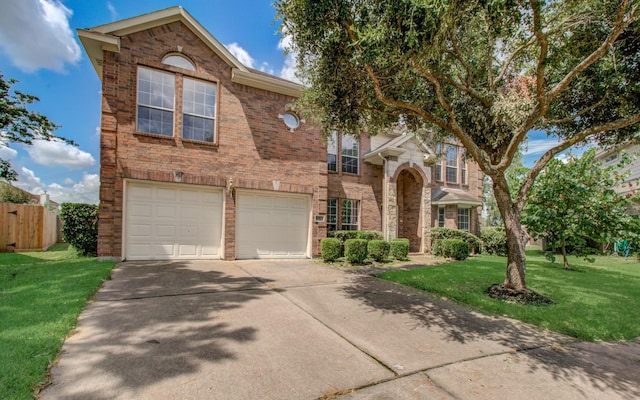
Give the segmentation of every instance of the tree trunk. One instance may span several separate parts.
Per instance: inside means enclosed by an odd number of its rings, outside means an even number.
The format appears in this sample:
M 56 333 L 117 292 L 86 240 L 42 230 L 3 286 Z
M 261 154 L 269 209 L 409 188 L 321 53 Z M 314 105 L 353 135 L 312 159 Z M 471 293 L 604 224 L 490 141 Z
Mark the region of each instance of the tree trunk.
M 571 269 L 570 268 L 570 266 L 568 262 L 567 257 L 566 246 L 565 241 L 563 238 L 561 245 L 561 251 L 563 259 L 564 267 L 567 270 Z
M 506 276 L 504 283 L 504 287 L 518 291 L 526 290 L 525 275 L 526 262 L 524 232 L 520 220 L 521 211 L 514 203 L 512 199 L 505 179 L 503 175 L 492 177 L 493 183 L 494 195 L 504 223 L 508 249 Z

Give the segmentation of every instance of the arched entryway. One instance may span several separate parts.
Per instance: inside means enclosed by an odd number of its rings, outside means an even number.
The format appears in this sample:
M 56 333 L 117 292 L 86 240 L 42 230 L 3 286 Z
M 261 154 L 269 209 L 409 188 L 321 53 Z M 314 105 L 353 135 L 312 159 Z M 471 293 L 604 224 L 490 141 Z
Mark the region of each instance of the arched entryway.
M 410 252 L 422 252 L 422 226 L 421 213 L 422 194 L 424 182 L 420 174 L 414 168 L 408 168 L 401 171 L 397 178 L 398 231 L 398 237 L 408 238 L 410 243 Z

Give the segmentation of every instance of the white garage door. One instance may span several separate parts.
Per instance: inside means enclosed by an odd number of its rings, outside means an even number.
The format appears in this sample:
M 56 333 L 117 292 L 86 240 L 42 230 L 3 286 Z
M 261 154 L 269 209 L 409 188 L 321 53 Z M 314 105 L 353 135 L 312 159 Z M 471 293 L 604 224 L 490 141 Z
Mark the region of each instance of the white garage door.
M 308 256 L 308 245 L 311 196 L 305 195 L 250 191 L 238 191 L 236 205 L 236 257 L 240 259 L 255 258 L 304 258 Z
M 129 260 L 185 259 L 215 259 L 220 258 L 223 200 L 222 189 L 206 188 L 196 186 L 129 182 L 126 189 L 125 241 L 124 246 L 125 258 Z

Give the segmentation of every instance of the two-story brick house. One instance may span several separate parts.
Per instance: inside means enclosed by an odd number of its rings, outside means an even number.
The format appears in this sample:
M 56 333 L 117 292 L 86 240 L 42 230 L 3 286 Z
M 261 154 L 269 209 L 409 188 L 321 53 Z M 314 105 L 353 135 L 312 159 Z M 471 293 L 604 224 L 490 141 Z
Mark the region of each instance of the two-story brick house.
M 101 153 L 98 255 L 101 259 L 285 258 L 314 256 L 320 252 L 320 241 L 330 229 L 382 230 L 387 238 L 409 237 L 413 252 L 428 249 L 430 228 L 438 225 L 477 231 L 481 176 L 475 164 L 465 161 L 461 148 L 447 143 L 442 149 L 443 158 L 434 163 L 436 152 L 410 132 L 393 132 L 375 137 L 338 135 L 324 142 L 318 128 L 306 123 L 292 106 L 303 90 L 300 85 L 247 68 L 181 7 L 175 7 L 88 29 L 78 29 L 79 36 L 102 83 Z

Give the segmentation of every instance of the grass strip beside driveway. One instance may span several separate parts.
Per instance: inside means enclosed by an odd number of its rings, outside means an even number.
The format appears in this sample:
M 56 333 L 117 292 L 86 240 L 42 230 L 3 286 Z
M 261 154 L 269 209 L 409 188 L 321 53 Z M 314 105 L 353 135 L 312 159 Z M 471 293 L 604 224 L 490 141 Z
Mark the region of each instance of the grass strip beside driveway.
M 638 315 L 640 308 L 640 262 L 634 258 L 597 256 L 594 264 L 572 256 L 572 270 L 565 270 L 561 264 L 548 262 L 540 250 L 529 250 L 527 254 L 527 287 L 552 299 L 554 304 L 547 306 L 521 305 L 493 299 L 483 293 L 490 285 L 504 282 L 506 266 L 506 257 L 482 255 L 470 258 L 464 261 L 410 270 L 395 270 L 382 273 L 378 277 L 438 294 L 490 314 L 501 314 L 584 340 L 594 341 L 601 340 L 610 341 L 640 338 L 640 319 Z
M 115 262 L 99 262 L 94 258 L 79 256 L 69 245 L 55 245 L 48 252 L 34 253 L 0 253 L 0 399 L 32 399 L 34 389 L 46 383 L 47 368 L 55 359 L 66 336 L 75 327 L 78 316 L 89 298 L 97 291 L 104 279 L 108 278 Z

